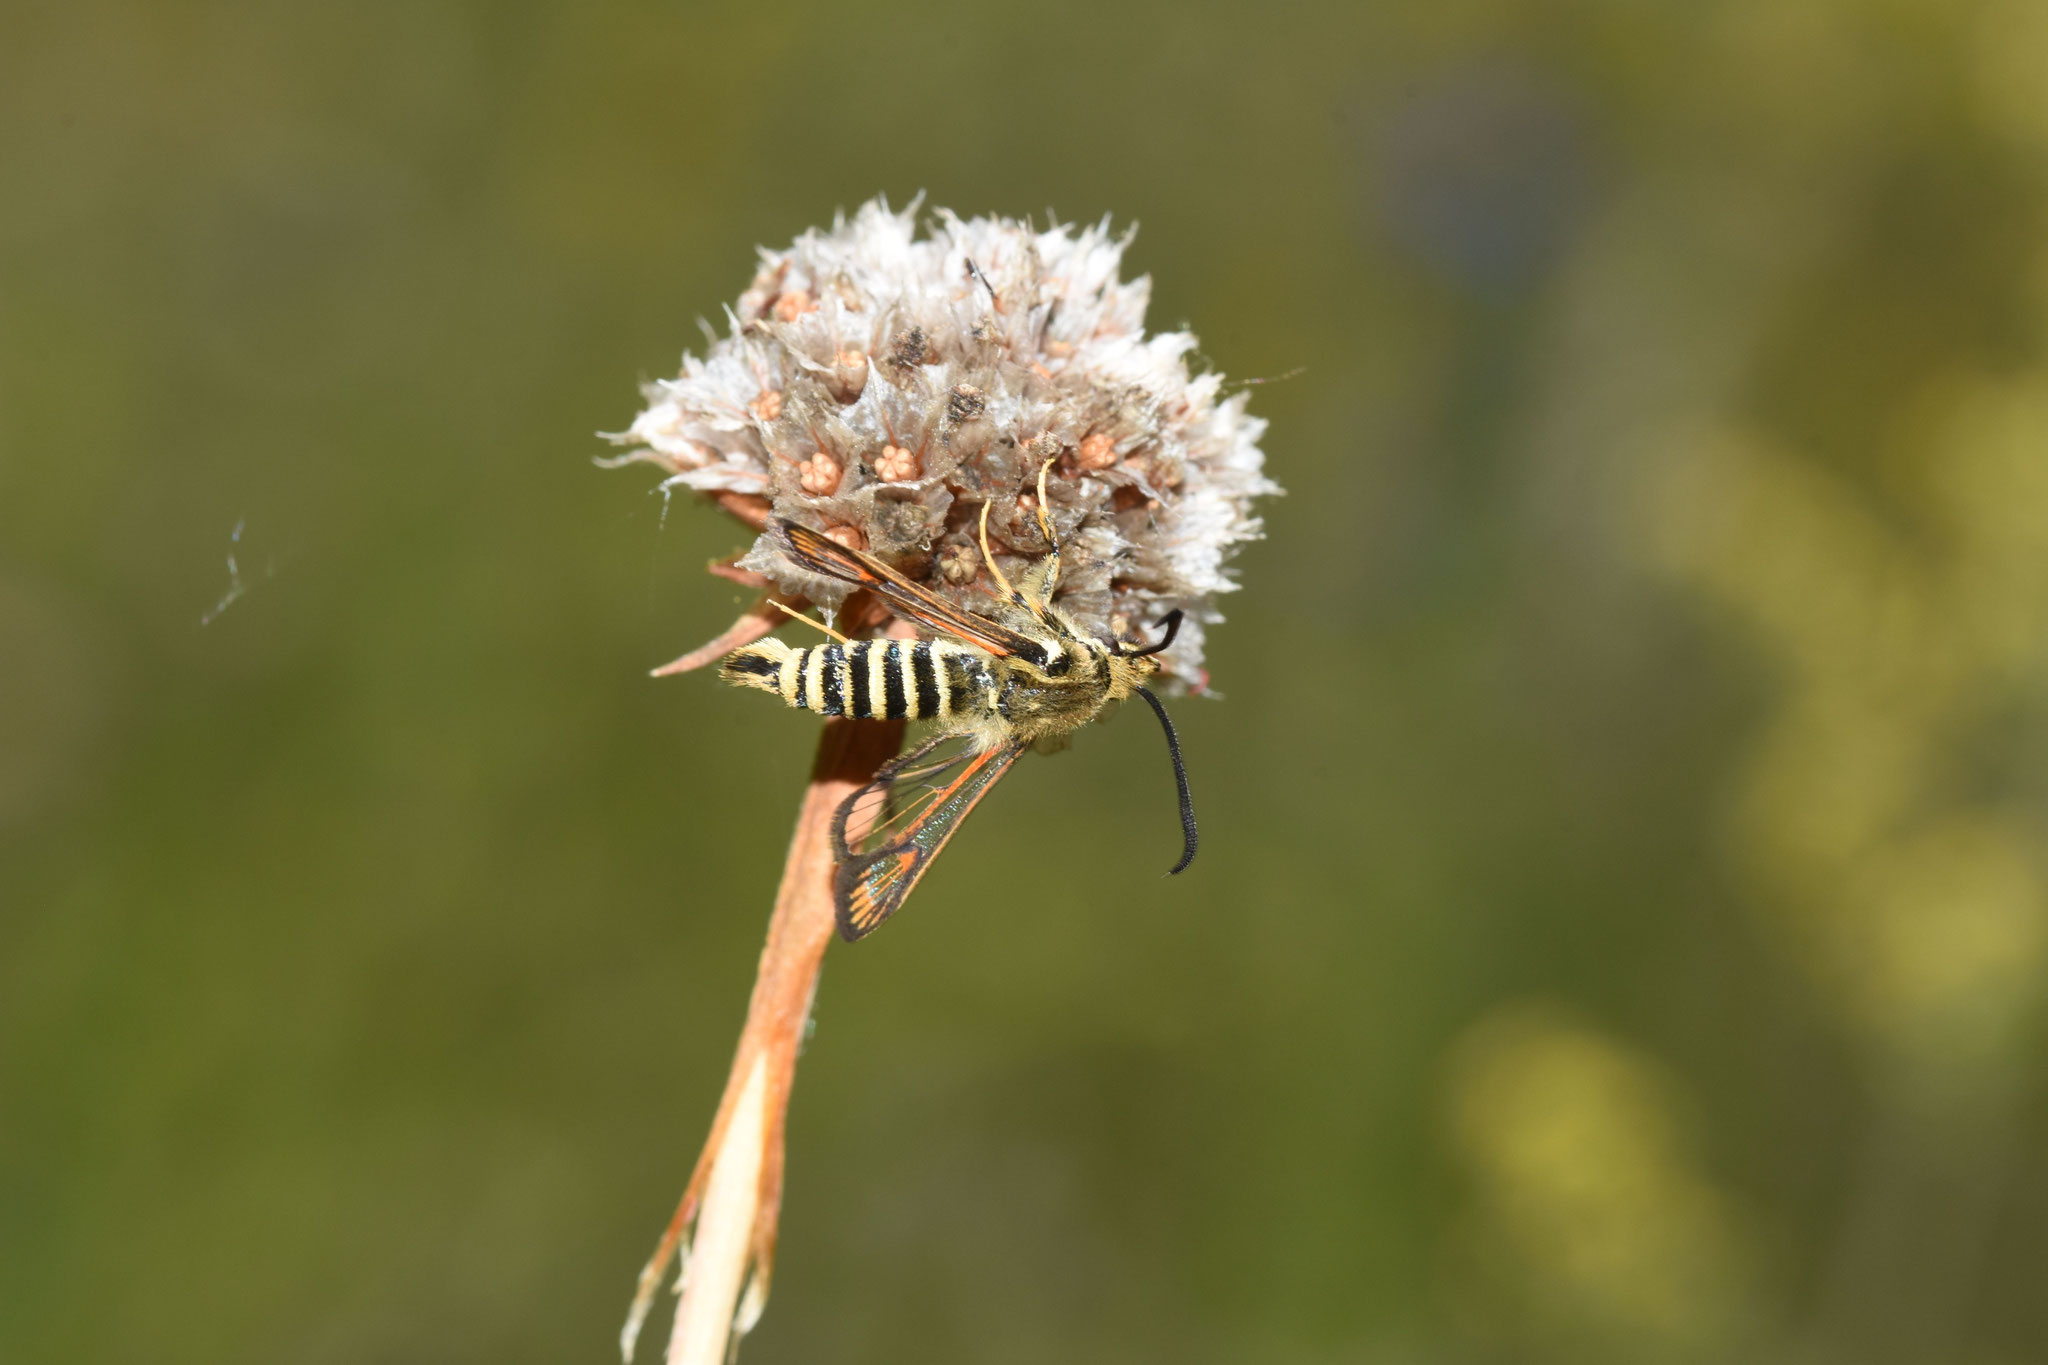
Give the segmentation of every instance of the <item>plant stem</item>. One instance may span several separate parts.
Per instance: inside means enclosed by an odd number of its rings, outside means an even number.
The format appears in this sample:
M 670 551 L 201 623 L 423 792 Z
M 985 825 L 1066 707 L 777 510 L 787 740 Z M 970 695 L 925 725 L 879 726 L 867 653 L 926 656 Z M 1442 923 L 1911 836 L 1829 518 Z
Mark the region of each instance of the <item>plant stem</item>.
M 677 1212 L 645 1269 L 620 1344 L 627 1360 L 670 1257 L 687 1234 L 679 1304 L 667 1354 L 668 1365 L 725 1365 L 731 1335 L 751 1329 L 765 1303 L 772 1266 L 782 1187 L 785 1122 L 792 1080 L 826 948 L 834 934 L 832 817 L 841 804 L 899 750 L 903 723 L 834 719 L 827 722 L 797 821 L 748 1010 L 723 1098 Z

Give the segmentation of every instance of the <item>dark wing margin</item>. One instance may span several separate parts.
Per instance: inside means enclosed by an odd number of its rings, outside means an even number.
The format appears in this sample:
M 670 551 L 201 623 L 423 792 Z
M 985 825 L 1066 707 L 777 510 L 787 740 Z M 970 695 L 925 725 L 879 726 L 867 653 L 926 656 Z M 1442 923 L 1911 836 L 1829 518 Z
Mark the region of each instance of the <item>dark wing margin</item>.
M 834 875 L 835 911 L 840 936 L 850 942 L 864 938 L 899 908 L 963 820 L 1028 747 L 1028 741 L 1014 741 L 985 750 L 975 750 L 960 736 L 939 736 L 894 760 L 842 804 L 833 819 L 832 836 L 838 860 Z M 856 825 L 857 837 L 851 844 L 847 838 L 849 823 Z M 948 744 L 962 749 L 950 755 L 941 752 Z
M 1048 659 L 1041 644 L 988 618 L 960 608 L 930 592 L 880 560 L 844 546 L 811 529 L 777 518 L 768 523 L 768 532 L 791 559 L 807 571 L 870 590 L 905 617 L 997 656 L 1017 656 L 1043 665 Z

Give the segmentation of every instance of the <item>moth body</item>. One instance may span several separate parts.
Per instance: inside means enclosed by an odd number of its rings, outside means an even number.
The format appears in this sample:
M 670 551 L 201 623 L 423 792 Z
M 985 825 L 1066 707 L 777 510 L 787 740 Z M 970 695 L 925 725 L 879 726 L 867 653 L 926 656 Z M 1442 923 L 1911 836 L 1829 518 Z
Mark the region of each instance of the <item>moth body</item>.
M 989 656 L 968 646 L 945 640 L 857 640 L 798 648 L 772 637 L 734 652 L 721 665 L 721 675 L 727 682 L 775 693 L 789 706 L 823 715 L 859 718 L 950 721 L 970 725 L 997 717 L 1000 688 Z
M 1176 873 L 1195 856 L 1196 828 L 1178 743 L 1165 710 L 1143 683 L 1159 669 L 1157 654 L 1171 644 L 1181 613 L 1168 613 L 1165 640 L 1144 649 L 1093 637 L 1051 601 L 1059 573 L 1059 550 L 1045 506 L 1049 461 L 1039 472 L 1039 524 L 1052 550 L 1013 586 L 1005 579 L 987 543 L 987 503 L 983 507 L 982 552 L 996 594 L 986 611 L 966 611 L 915 583 L 885 562 L 838 544 L 817 531 L 776 519 L 768 531 L 787 556 L 806 571 L 863 589 L 938 638 L 847 640 L 814 621 L 834 642 L 801 647 L 770 637 L 733 651 L 720 666 L 727 683 L 775 694 L 788 706 L 825 716 L 930 722 L 930 734 L 842 803 L 833 822 L 835 903 L 840 931 L 848 940 L 862 937 L 895 911 L 966 815 L 1027 748 L 1061 748 L 1070 735 L 1135 693 L 1148 703 L 1164 726 L 1179 798 L 1185 846 Z
M 774 694 L 790 706 L 826 716 L 937 721 L 936 734 L 973 734 L 986 748 L 1012 739 L 1035 742 L 1060 740 L 1099 717 L 1111 704 L 1125 699 L 1157 668 L 1154 659 L 1119 654 L 1079 630 L 1063 613 L 1048 613 L 1048 622 L 1032 621 L 1042 662 L 1016 656 L 1000 657 L 952 640 L 860 640 L 797 648 L 772 637 L 734 652 L 720 666 L 723 680 Z

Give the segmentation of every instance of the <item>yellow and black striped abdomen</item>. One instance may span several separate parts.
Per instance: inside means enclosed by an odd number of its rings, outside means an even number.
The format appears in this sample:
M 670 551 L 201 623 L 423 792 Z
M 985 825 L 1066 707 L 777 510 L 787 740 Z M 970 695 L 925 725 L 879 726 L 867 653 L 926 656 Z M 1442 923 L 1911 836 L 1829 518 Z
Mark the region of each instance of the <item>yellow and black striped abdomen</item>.
M 979 652 L 949 641 L 861 640 L 798 649 L 772 638 L 738 650 L 724 661 L 720 674 L 727 682 L 777 693 L 788 705 L 825 715 L 872 719 L 944 719 L 981 713 L 989 709 L 992 683 Z

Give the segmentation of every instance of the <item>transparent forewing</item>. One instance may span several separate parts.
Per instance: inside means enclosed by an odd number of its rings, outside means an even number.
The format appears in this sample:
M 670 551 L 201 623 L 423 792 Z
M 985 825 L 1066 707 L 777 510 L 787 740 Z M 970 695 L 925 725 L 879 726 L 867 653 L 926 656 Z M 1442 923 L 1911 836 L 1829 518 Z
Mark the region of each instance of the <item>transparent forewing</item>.
M 787 554 L 805 570 L 869 589 L 903 617 L 998 656 L 1015 656 L 1043 663 L 1047 657 L 1042 644 L 995 621 L 947 602 L 872 556 L 845 547 L 808 528 L 777 519 L 769 526 Z
M 836 916 L 841 936 L 852 942 L 873 931 L 900 906 L 960 823 L 1028 745 L 1017 741 L 982 751 L 965 736 L 939 736 L 895 760 L 843 803 L 834 820 L 833 835 L 839 859 L 835 874 Z

